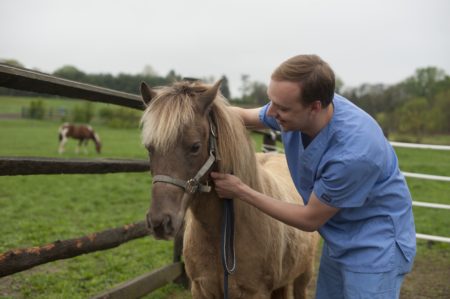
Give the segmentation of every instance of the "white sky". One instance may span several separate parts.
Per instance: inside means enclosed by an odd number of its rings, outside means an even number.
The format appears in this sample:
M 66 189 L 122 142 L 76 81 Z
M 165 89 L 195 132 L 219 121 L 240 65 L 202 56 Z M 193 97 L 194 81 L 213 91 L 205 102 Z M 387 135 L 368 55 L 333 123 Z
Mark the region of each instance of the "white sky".
M 45 72 L 51 72 L 65 65 L 73 65 L 86 73 L 140 73 L 146 65 L 151 65 L 157 73 L 164 76 L 172 69 L 183 76 L 201 77 L 226 75 L 230 81 L 231 93 L 236 96 L 241 85 L 241 74 L 249 74 L 251 80 L 267 83 L 273 69 L 286 59 L 297 54 L 317 54 L 329 63 L 346 86 L 356 86 L 363 83 L 396 83 L 413 74 L 418 67 L 437 66 L 450 74 L 450 0 L 270 0 L 266 0 L 98 0 L 0 0 L 0 59 L 16 59 L 28 68 L 36 68 Z

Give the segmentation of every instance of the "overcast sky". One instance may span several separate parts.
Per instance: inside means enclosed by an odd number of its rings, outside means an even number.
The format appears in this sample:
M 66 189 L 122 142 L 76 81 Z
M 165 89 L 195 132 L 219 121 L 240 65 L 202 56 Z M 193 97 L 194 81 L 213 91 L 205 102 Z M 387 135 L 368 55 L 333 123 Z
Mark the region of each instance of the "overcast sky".
M 274 1 L 254 0 L 71 0 L 0 0 L 0 59 L 16 59 L 28 68 L 34 68 L 50 73 L 65 65 L 73 65 L 86 73 L 141 73 L 146 65 L 150 65 L 159 74 L 164 76 L 172 69 L 183 76 L 201 77 L 226 75 L 230 81 L 232 95 L 238 95 L 242 74 L 248 74 L 251 80 L 267 83 L 273 69 L 286 59 L 297 54 L 317 54 L 329 63 L 346 86 L 356 86 L 362 83 L 396 83 L 411 75 L 418 67 L 437 66 L 450 74 L 450 0 L 444 0 L 278 0 Z

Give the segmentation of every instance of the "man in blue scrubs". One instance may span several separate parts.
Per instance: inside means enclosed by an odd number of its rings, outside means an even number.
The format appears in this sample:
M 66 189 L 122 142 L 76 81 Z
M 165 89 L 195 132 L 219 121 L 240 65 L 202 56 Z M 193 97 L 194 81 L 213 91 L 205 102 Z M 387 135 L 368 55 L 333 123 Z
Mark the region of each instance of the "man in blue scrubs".
M 267 91 L 270 103 L 263 107 L 254 109 L 230 108 L 240 115 L 247 127 L 258 128 L 268 127 L 281 132 L 289 169 L 295 186 L 305 202 L 305 206 L 294 205 L 273 199 L 250 188 L 234 175 L 215 172 L 211 173 L 218 195 L 225 198 L 239 198 L 253 205 L 269 215 L 287 224 L 306 231 L 319 231 L 324 241 L 315 298 L 398 298 L 404 275 L 411 270 L 415 254 L 415 228 L 412 210 L 412 200 L 404 177 L 400 172 L 396 154 L 374 119 L 343 97 L 334 93 L 335 85 L 334 73 L 328 64 L 315 55 L 299 55 L 286 60 L 274 71 Z

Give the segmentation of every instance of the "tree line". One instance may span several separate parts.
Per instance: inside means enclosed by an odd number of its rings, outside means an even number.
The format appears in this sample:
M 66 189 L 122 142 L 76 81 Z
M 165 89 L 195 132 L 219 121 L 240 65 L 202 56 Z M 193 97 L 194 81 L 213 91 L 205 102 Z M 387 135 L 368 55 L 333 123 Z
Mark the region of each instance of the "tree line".
M 391 133 L 396 133 L 414 135 L 418 142 L 424 135 L 437 134 L 450 134 L 450 77 L 442 70 L 436 67 L 426 67 L 417 69 L 414 74 L 396 84 L 389 85 L 381 84 L 362 84 L 357 87 L 346 87 L 340 78 L 336 78 L 336 92 L 341 94 L 363 109 L 378 121 L 387 136 Z M 185 78 L 171 70 L 166 76 L 157 75 L 150 66 L 146 66 L 141 74 L 129 74 L 121 73 L 117 75 L 105 74 L 88 74 L 73 66 L 68 65 L 60 68 L 53 72 L 52 75 L 67 79 L 136 94 L 140 83 L 144 81 L 153 86 L 163 86 Z M 223 81 L 221 91 L 226 98 L 230 99 L 232 104 L 252 107 L 264 105 L 267 101 L 266 91 L 267 86 L 262 83 L 250 80 L 250 76 L 243 74 L 241 78 L 241 96 L 232 98 L 230 93 L 229 82 L 226 76 L 222 77 Z M 0 88 L 0 95 L 33 95 L 33 94 L 5 88 Z M 23 67 L 17 60 L 8 60 L 3 63 L 19 67 Z M 196 78 L 211 83 L 216 79 L 214 77 Z

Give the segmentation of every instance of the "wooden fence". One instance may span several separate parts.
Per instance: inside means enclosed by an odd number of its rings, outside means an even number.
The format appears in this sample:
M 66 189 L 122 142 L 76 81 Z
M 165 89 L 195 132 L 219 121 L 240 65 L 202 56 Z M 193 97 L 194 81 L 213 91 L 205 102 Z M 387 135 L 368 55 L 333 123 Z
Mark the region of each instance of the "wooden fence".
M 26 270 L 38 265 L 57 260 L 71 258 L 79 255 L 112 248 L 134 239 L 143 237 L 149 234 L 144 221 L 141 221 L 115 228 L 68 240 L 59 241 L 36 247 L 10 250 L 0 255 L 0 277 Z M 10 88 L 72 98 L 113 104 L 130 108 L 143 110 L 144 107 L 138 95 L 131 94 L 59 78 L 35 71 L 0 64 L 0 86 Z M 0 176 L 50 174 L 92 174 L 120 172 L 144 172 L 149 171 L 149 163 L 145 160 L 89 159 L 74 159 L 15 157 L 0 157 Z M 124 283 L 95 297 L 96 298 L 139 298 L 168 283 L 174 281 L 185 283 L 184 267 L 181 261 L 182 237 L 175 239 L 173 258 L 173 263 L 162 268 Z

